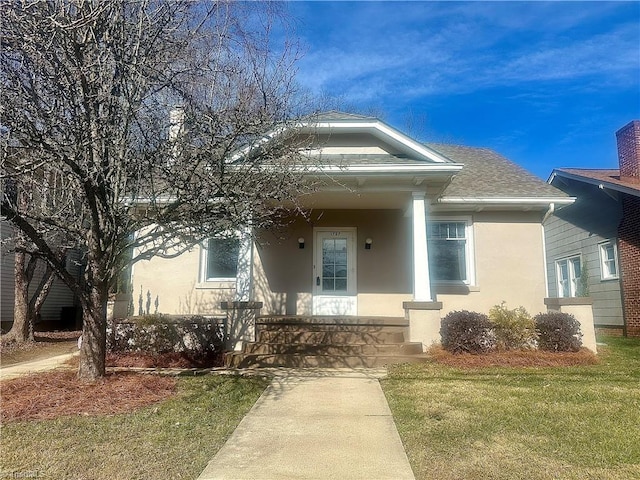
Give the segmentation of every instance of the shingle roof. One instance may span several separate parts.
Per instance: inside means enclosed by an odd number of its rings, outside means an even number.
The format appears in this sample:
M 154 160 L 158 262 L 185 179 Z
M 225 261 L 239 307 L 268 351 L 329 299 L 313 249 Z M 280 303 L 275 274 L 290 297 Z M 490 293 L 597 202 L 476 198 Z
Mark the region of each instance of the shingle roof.
M 457 174 L 445 190 L 442 197 L 463 198 L 529 198 L 534 197 L 569 198 L 567 194 L 552 186 L 527 171 L 523 168 L 495 152 L 489 149 L 452 145 L 427 143 L 426 145 L 454 162 L 464 164 L 462 171 Z
M 636 194 L 640 195 L 640 184 L 625 180 L 620 178 L 620 171 L 617 169 L 586 169 L 564 168 L 559 168 L 554 171 L 559 172 L 600 182 L 607 184 L 612 187 L 620 187 L 639 192 Z
M 331 111 L 323 112 L 312 116 L 313 121 L 327 121 L 338 120 L 342 121 L 355 120 L 378 120 L 373 117 L 343 112 L 333 110 Z

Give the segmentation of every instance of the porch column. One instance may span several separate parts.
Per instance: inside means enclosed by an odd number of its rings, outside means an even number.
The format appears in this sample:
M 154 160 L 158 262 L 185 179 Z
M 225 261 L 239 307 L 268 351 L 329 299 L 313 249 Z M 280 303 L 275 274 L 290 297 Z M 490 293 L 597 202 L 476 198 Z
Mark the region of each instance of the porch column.
M 226 311 L 225 334 L 225 349 L 241 350 L 244 342 L 255 342 L 255 319 L 262 307 L 262 303 L 252 301 L 253 293 L 253 241 L 251 228 L 247 227 L 240 232 L 240 237 L 236 278 L 236 285 L 235 300 L 231 302 L 221 302 L 220 308 Z
M 236 279 L 236 285 L 235 302 L 246 302 L 251 300 L 253 294 L 252 290 L 253 260 L 253 241 L 250 227 L 245 227 L 241 233 L 239 245 L 238 260 Z
M 426 219 L 425 192 L 412 192 L 413 198 L 412 212 L 413 222 L 413 301 L 433 301 L 432 297 L 428 259 Z

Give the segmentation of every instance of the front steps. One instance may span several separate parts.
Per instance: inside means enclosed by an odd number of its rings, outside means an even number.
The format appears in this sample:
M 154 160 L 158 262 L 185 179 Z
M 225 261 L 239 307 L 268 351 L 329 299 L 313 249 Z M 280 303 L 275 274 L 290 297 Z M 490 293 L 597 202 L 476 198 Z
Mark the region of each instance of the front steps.
M 233 352 L 226 355 L 225 364 L 230 367 L 241 368 L 260 367 L 325 368 L 348 367 L 346 368 L 377 367 L 397 363 L 412 363 L 425 361 L 426 357 L 422 352 L 422 344 L 404 341 L 408 323 L 404 318 L 388 317 L 338 317 L 334 316 L 312 317 L 286 316 L 259 317 L 256 321 L 256 342 L 246 343 L 241 352 Z

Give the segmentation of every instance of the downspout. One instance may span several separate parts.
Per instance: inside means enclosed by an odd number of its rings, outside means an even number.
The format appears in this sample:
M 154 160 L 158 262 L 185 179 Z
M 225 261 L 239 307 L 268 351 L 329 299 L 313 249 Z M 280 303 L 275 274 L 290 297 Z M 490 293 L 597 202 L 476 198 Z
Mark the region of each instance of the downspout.
M 554 204 L 553 202 L 549 204 L 549 207 L 547 211 L 543 217 L 541 222 L 544 226 L 545 221 L 555 212 L 555 202 Z

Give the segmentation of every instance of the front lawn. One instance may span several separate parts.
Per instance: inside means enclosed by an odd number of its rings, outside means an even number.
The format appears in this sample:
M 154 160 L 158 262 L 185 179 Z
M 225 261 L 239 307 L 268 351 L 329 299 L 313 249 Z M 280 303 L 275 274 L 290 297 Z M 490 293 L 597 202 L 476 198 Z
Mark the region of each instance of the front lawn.
M 417 479 L 442 480 L 465 479 L 640 479 L 640 340 L 608 337 L 600 339 L 608 345 L 600 348 L 600 362 L 594 366 L 509 368 L 505 367 L 473 368 L 456 368 L 436 363 L 394 366 L 390 369 L 388 377 L 381 382 Z
M 177 393 L 173 398 L 130 413 L 111 415 L 79 414 L 48 420 L 35 420 L 3 423 L 1 431 L 2 447 L 0 465 L 0 478 L 32 478 L 105 480 L 160 479 L 192 479 L 197 477 L 251 407 L 269 382 L 267 378 L 205 375 L 178 379 Z

